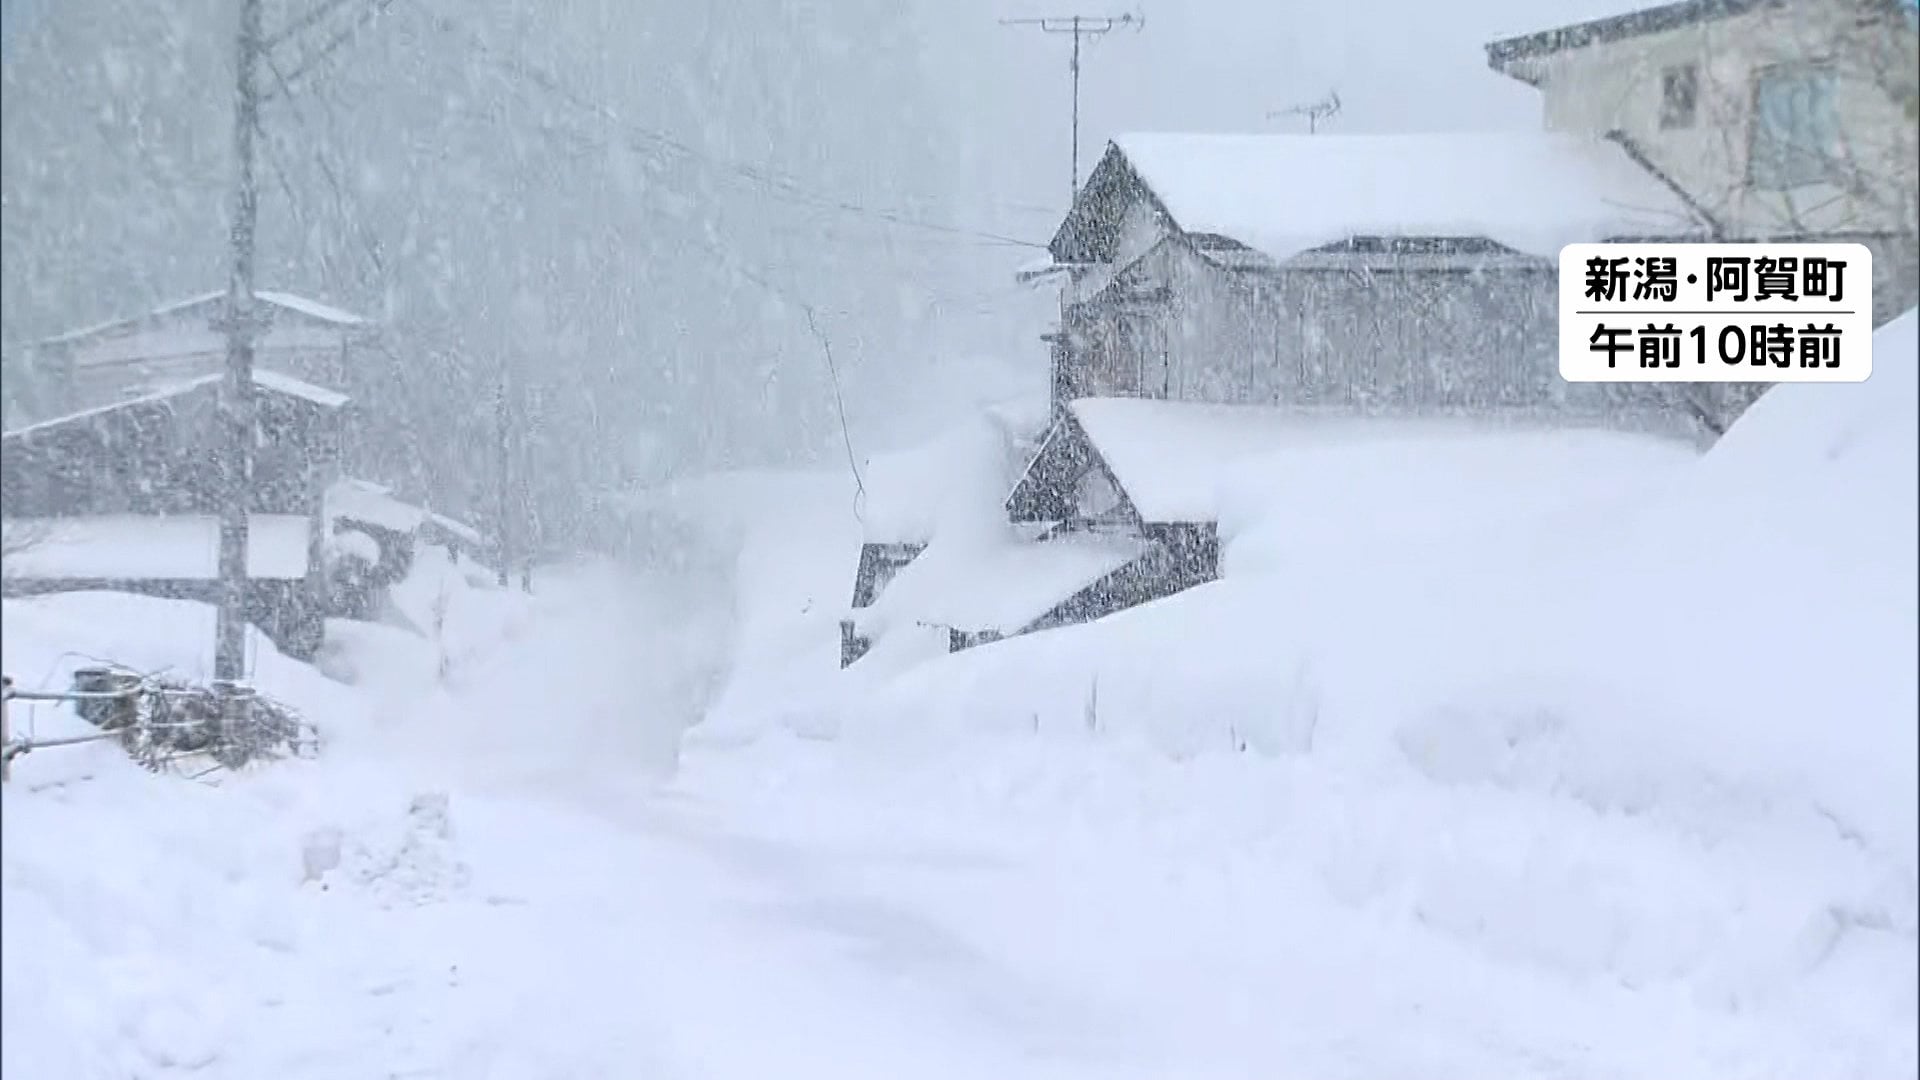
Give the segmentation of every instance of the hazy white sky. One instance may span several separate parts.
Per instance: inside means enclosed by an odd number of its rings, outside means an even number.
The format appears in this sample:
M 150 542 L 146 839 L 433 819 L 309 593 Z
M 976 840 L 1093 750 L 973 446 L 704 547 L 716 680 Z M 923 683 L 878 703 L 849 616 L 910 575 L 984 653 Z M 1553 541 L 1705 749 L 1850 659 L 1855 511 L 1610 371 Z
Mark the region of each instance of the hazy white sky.
M 1006 16 L 1143 12 L 1145 29 L 1118 31 L 1090 46 L 1083 55 L 1081 174 L 1083 178 L 1111 135 L 1130 130 L 1305 131 L 1298 118 L 1266 119 L 1269 112 L 1338 92 L 1344 109 L 1325 131 L 1380 132 L 1532 127 L 1540 119 L 1536 92 L 1487 69 L 1483 47 L 1489 40 L 1633 9 L 1633 0 L 1471 0 L 1438 4 L 1408 0 L 1293 2 L 1282 0 L 1136 0 L 1107 7 L 1087 0 L 976 0 L 960 3 L 931 0 L 929 62 L 943 69 L 979 141 L 982 168 L 1003 226 L 1031 233 L 1050 232 L 1046 207 L 1056 219 L 1068 196 L 1069 37 L 998 24 Z

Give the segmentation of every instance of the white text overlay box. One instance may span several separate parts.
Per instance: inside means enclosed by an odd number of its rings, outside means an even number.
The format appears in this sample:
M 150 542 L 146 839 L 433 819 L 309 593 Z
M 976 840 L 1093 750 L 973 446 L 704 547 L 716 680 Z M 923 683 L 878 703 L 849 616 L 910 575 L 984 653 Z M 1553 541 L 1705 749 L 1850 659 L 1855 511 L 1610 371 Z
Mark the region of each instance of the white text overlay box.
M 1561 249 L 1559 275 L 1560 370 L 1568 382 L 1862 382 L 1871 376 L 1872 304 L 1872 255 L 1859 243 L 1574 244 Z

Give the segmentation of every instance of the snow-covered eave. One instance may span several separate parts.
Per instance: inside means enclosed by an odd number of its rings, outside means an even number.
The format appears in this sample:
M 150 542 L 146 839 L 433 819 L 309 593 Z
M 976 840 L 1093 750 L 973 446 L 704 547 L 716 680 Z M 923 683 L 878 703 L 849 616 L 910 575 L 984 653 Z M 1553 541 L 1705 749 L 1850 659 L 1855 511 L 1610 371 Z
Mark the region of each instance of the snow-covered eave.
M 1403 235 L 1395 236 L 1355 236 L 1339 238 L 1283 259 L 1274 257 L 1257 248 L 1232 239 L 1235 247 L 1194 247 L 1194 255 L 1211 265 L 1236 274 L 1269 275 L 1295 271 L 1312 272 L 1366 271 L 1376 273 L 1453 273 L 1483 271 L 1552 270 L 1558 265 L 1555 256 L 1514 249 L 1487 237 L 1456 238 L 1432 236 Z M 1710 240 L 1714 232 L 1705 224 L 1691 224 L 1670 230 L 1637 230 L 1630 232 L 1593 234 L 1576 242 L 1613 243 L 1696 243 Z M 1395 241 L 1441 241 L 1454 239 L 1485 241 L 1488 246 L 1439 251 L 1398 251 L 1376 247 L 1371 242 L 1388 245 Z M 1358 243 L 1362 250 L 1344 250 L 1342 245 Z
M 125 409 L 163 403 L 218 384 L 225 375 L 213 374 L 190 379 L 154 392 L 48 419 L 4 432 L 5 440 L 13 440 L 106 415 Z M 254 382 L 258 388 L 305 400 L 323 409 L 336 410 L 345 407 L 351 400 L 348 395 L 267 369 L 255 369 Z
M 439 513 L 428 510 L 424 515 L 424 525 L 436 528 L 458 539 L 475 546 L 483 546 L 486 542 L 486 538 L 478 529 L 466 523 Z
M 1703 242 L 1711 237 L 1711 228 L 1697 220 L 1689 219 L 1665 224 L 1578 226 L 1531 235 L 1501 234 L 1488 231 L 1433 229 L 1382 230 L 1344 235 L 1265 236 L 1216 234 L 1243 246 L 1227 252 L 1245 259 L 1247 265 L 1226 267 L 1227 260 L 1209 257 L 1221 253 L 1199 248 L 1195 253 L 1212 264 L 1243 271 L 1328 270 L 1358 269 L 1391 270 L 1505 269 L 1556 265 L 1559 249 L 1573 243 L 1667 242 L 1674 243 Z M 1391 245 L 1408 242 L 1441 245 L 1436 251 L 1395 251 Z M 1467 243 L 1447 251 L 1444 244 L 1462 241 Z M 1360 250 L 1342 250 L 1352 243 Z
M 921 561 L 902 569 L 869 607 L 847 609 L 843 616 L 859 635 L 875 639 L 902 625 L 1009 636 L 1026 632 L 1062 605 L 1150 553 L 1149 545 L 1135 536 L 1118 532 L 1108 535 L 1018 541 L 1005 551 L 958 554 L 958 565 L 988 572 L 1013 570 L 1036 571 L 1032 565 L 996 565 L 996 556 L 1012 555 L 1029 563 L 1035 555 L 1050 562 L 1031 579 L 1019 574 L 1013 579 L 976 580 L 975 575 L 963 574 L 931 591 L 907 576 L 928 571 Z M 956 600 L 956 590 L 986 590 L 997 597 L 985 606 L 994 610 L 965 611 L 980 601 Z M 1060 557 L 1073 559 L 1073 565 L 1057 564 Z M 908 586 L 904 597 L 899 587 Z
M 67 347 L 88 339 L 138 328 L 199 307 L 212 305 L 223 300 L 227 293 L 223 289 L 171 302 L 140 315 L 106 321 L 19 345 L 21 350 L 35 350 Z M 372 332 L 378 325 L 371 320 L 340 308 L 294 294 L 273 290 L 256 290 L 253 294 L 254 300 L 349 333 Z
M 1062 274 L 1091 267 L 1096 264 L 1081 262 L 1072 262 L 1045 260 L 1023 267 L 1016 272 L 1015 277 L 1017 284 L 1033 284 L 1055 278 Z

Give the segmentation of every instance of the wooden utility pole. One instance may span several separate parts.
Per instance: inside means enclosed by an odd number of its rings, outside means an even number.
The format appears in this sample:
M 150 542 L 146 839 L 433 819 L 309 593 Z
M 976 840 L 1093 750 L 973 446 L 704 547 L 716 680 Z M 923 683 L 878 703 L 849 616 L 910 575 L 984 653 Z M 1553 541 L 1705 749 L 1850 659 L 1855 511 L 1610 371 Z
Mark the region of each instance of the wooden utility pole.
M 513 456 L 511 446 L 510 359 L 503 355 L 497 378 L 495 399 L 496 440 L 497 444 L 496 477 L 497 508 L 496 529 L 499 562 L 497 580 L 501 589 L 508 587 L 515 546 L 510 537 L 512 532 L 511 481 Z
M 235 125 L 236 170 L 230 243 L 231 269 L 226 317 L 227 365 L 221 389 L 219 415 L 226 443 L 220 455 L 221 501 L 218 566 L 220 584 L 215 647 L 215 680 L 231 686 L 245 677 L 245 638 L 249 590 L 248 559 L 255 425 L 253 296 L 257 194 L 254 172 L 254 141 L 260 103 L 254 72 L 262 47 L 260 0 L 240 0 Z
M 1132 26 L 1137 30 L 1144 26 L 1144 17 L 1131 14 L 1116 16 L 1089 16 L 1077 15 L 1000 19 L 1002 25 L 1038 26 L 1045 33 L 1069 34 L 1073 37 L 1070 67 L 1072 90 L 1071 123 L 1071 164 L 1072 172 L 1071 197 L 1077 198 L 1079 181 L 1078 168 L 1079 95 L 1081 44 L 1082 37 L 1099 37 L 1121 26 Z

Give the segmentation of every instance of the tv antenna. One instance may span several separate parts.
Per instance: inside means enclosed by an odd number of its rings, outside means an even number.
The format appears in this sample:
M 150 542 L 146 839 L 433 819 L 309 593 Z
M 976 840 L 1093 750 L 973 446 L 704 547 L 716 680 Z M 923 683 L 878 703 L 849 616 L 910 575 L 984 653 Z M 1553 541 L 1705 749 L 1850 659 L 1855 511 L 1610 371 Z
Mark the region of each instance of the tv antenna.
M 1269 120 L 1284 116 L 1306 116 L 1309 127 L 1309 134 L 1316 134 L 1319 122 L 1332 119 L 1341 112 L 1341 102 L 1337 91 L 1330 91 L 1326 97 L 1315 102 L 1295 105 L 1282 110 L 1271 111 L 1266 115 Z
M 1097 38 L 1123 26 L 1132 27 L 1136 32 L 1144 28 L 1144 14 L 1126 14 L 1114 16 L 1072 15 L 999 19 L 1002 26 L 1036 26 L 1046 33 L 1072 35 L 1072 51 L 1070 67 L 1072 87 L 1072 148 L 1071 157 L 1072 177 L 1071 196 L 1078 198 L 1078 164 L 1079 96 L 1081 43 L 1082 37 Z

